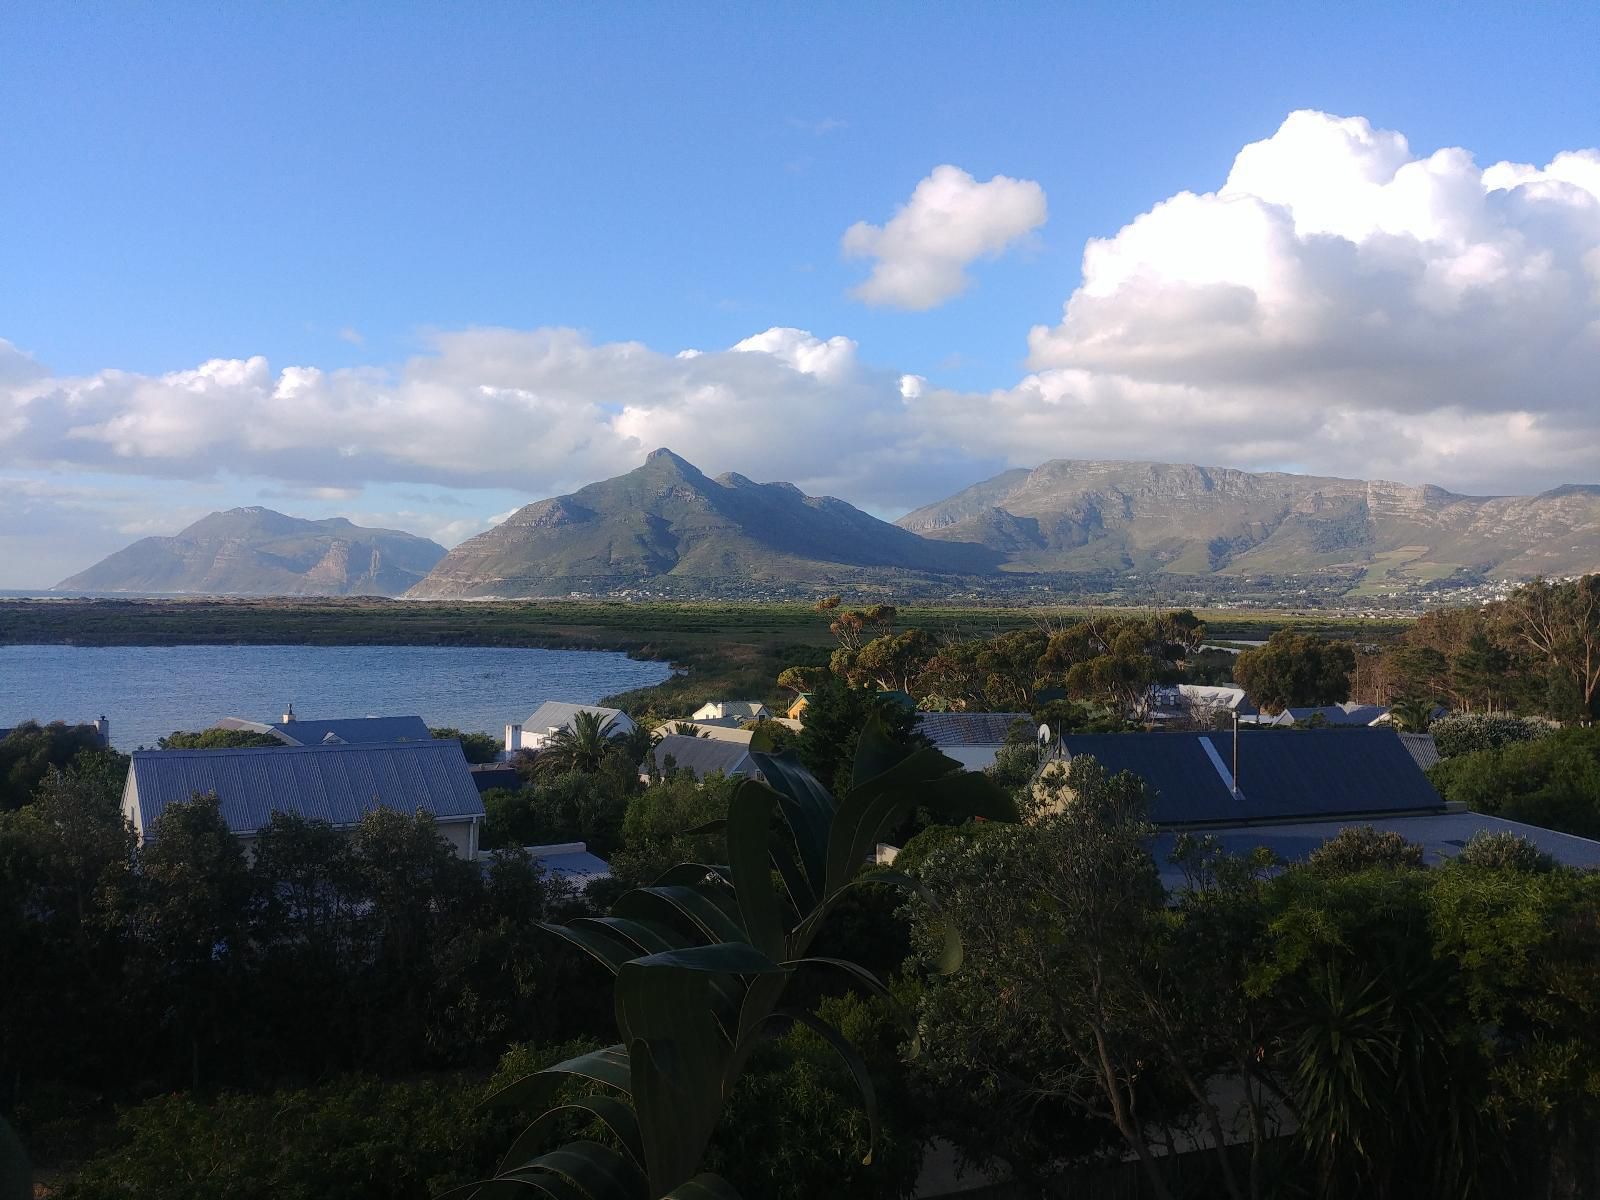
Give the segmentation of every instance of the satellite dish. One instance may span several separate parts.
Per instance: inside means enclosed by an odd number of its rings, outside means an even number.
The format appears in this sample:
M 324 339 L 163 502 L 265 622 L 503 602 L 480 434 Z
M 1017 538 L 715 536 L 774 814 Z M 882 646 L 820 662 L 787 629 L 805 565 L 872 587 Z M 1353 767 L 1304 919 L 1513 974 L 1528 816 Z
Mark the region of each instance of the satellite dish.
M 1046 746 L 1052 741 L 1052 733 L 1048 724 L 1041 724 L 1038 729 L 1037 734 L 1038 743 L 1042 746 Z

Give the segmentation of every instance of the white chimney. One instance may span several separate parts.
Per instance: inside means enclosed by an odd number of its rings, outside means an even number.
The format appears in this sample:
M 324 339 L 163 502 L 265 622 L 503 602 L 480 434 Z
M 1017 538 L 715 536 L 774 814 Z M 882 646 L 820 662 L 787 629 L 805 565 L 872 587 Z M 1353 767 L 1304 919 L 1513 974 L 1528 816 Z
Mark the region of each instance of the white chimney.
M 516 752 L 521 749 L 522 728 L 521 724 L 506 724 L 505 729 L 505 749 L 508 755 Z
M 291 701 L 282 716 L 281 723 L 290 723 L 295 721 L 295 715 Z

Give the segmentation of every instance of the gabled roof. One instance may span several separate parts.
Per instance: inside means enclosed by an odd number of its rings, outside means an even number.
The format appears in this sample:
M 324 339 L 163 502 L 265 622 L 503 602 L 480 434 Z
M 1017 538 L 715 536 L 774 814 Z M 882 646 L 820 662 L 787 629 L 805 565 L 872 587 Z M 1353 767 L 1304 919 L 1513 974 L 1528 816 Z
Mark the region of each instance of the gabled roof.
M 665 771 L 667 757 L 672 757 L 676 769 L 690 771 L 698 780 L 715 771 L 727 776 L 755 773 L 748 745 L 714 738 L 703 738 L 678 735 L 666 735 L 658 742 L 653 751 L 654 762 L 659 770 Z
M 190 799 L 194 794 L 217 793 L 227 827 L 236 834 L 251 834 L 266 824 L 275 810 L 341 826 L 352 826 L 376 807 L 408 813 L 421 809 L 442 820 L 482 817 L 484 810 L 458 740 L 428 740 L 383 744 L 352 744 L 200 750 L 134 751 L 123 801 L 146 836 L 168 803 Z
M 1400 732 L 1398 736 L 1419 767 L 1425 770 L 1435 765 L 1442 759 L 1431 733 Z
M 1019 721 L 1033 725 L 1029 714 L 1005 712 L 966 712 L 934 713 L 920 713 L 915 729 L 937 746 L 983 746 L 1004 744 L 1011 728 Z
M 711 739 L 736 743 L 747 746 L 751 743 L 755 735 L 754 731 L 741 729 L 737 722 L 729 722 L 718 720 L 685 720 L 682 719 L 660 723 L 654 731 L 662 736 L 681 736 L 674 733 L 675 727 L 679 725 L 691 725 L 708 735 Z
M 1090 754 L 1111 772 L 1128 770 L 1140 775 L 1155 792 L 1149 817 L 1157 825 L 1278 820 L 1378 813 L 1442 811 L 1444 804 L 1400 738 L 1389 729 L 1348 730 L 1247 730 L 1239 736 L 1239 796 L 1231 792 L 1232 734 L 1167 733 L 1067 734 L 1060 740 L 1070 755 Z
M 599 716 L 603 724 L 608 721 L 612 722 L 609 733 L 614 736 L 628 732 L 633 726 L 632 721 L 620 709 L 547 700 L 524 721 L 524 730 L 530 733 L 542 733 L 553 728 L 571 727 L 578 712 L 590 712 Z
M 1341 704 L 1287 708 L 1277 715 L 1277 720 L 1285 724 L 1309 721 L 1320 715 L 1325 724 L 1333 725 L 1370 726 L 1388 713 L 1388 707 L 1347 702 Z M 1262 723 L 1267 723 L 1270 718 L 1262 717 Z
M 308 746 L 334 742 L 353 744 L 431 740 L 429 728 L 420 716 L 404 716 L 352 718 L 263 723 L 235 717 L 226 717 L 216 723 L 216 728 L 241 730 L 273 735 L 288 745 Z
M 763 702 L 752 700 L 727 700 L 723 701 L 709 701 L 700 708 L 715 708 L 720 710 L 723 718 L 749 720 L 757 718 L 762 711 L 770 711 Z

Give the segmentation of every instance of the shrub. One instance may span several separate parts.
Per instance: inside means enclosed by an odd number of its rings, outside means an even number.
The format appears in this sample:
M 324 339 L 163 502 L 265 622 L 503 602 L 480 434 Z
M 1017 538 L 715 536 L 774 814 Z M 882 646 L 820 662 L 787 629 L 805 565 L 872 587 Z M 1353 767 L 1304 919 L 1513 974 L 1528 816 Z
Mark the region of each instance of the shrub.
M 1507 745 L 1536 740 L 1551 733 L 1555 727 L 1548 721 L 1502 714 L 1458 714 L 1437 719 L 1429 727 L 1441 758 L 1451 758 L 1479 751 L 1498 749 Z
M 1378 832 L 1372 825 L 1346 827 L 1311 853 L 1307 859 L 1307 868 L 1324 877 L 1354 873 L 1373 868 L 1394 869 L 1420 868 L 1424 865 L 1422 846 L 1407 841 L 1398 832 Z
M 1571 728 L 1532 740 L 1445 759 L 1428 770 L 1429 779 L 1447 800 L 1463 802 L 1471 808 L 1546 828 L 1588 837 L 1600 836 L 1600 728 Z
M 1481 869 L 1506 870 L 1527 873 L 1544 873 L 1555 869 L 1556 861 L 1525 839 L 1511 832 L 1484 832 L 1473 835 L 1456 859 L 1461 864 Z
M 461 1081 L 385 1083 L 362 1077 L 349 1077 L 317 1088 L 256 1095 L 224 1094 L 207 1103 L 183 1094 L 162 1096 L 124 1111 L 119 1118 L 120 1144 L 90 1161 L 59 1194 L 65 1200 L 316 1200 L 336 1196 L 346 1200 L 422 1200 L 488 1171 L 512 1129 L 506 1117 L 480 1110 L 481 1088 Z

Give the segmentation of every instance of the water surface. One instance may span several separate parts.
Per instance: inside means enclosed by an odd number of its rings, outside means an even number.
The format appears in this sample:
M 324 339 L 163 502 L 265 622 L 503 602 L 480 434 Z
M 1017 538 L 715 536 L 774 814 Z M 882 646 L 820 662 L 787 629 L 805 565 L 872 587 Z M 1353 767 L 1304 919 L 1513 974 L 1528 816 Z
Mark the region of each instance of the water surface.
M 288 702 L 302 718 L 420 714 L 430 726 L 449 726 L 501 736 L 505 723 L 521 722 L 547 699 L 591 704 L 607 694 L 659 683 L 670 675 L 668 664 L 633 660 L 615 652 L 492 647 L 320 646 L 236 646 L 106 647 L 0 646 L 0 728 L 28 719 L 87 722 L 102 714 L 109 718 L 113 745 L 126 752 L 174 731 L 206 728 L 225 715 L 277 721 Z

